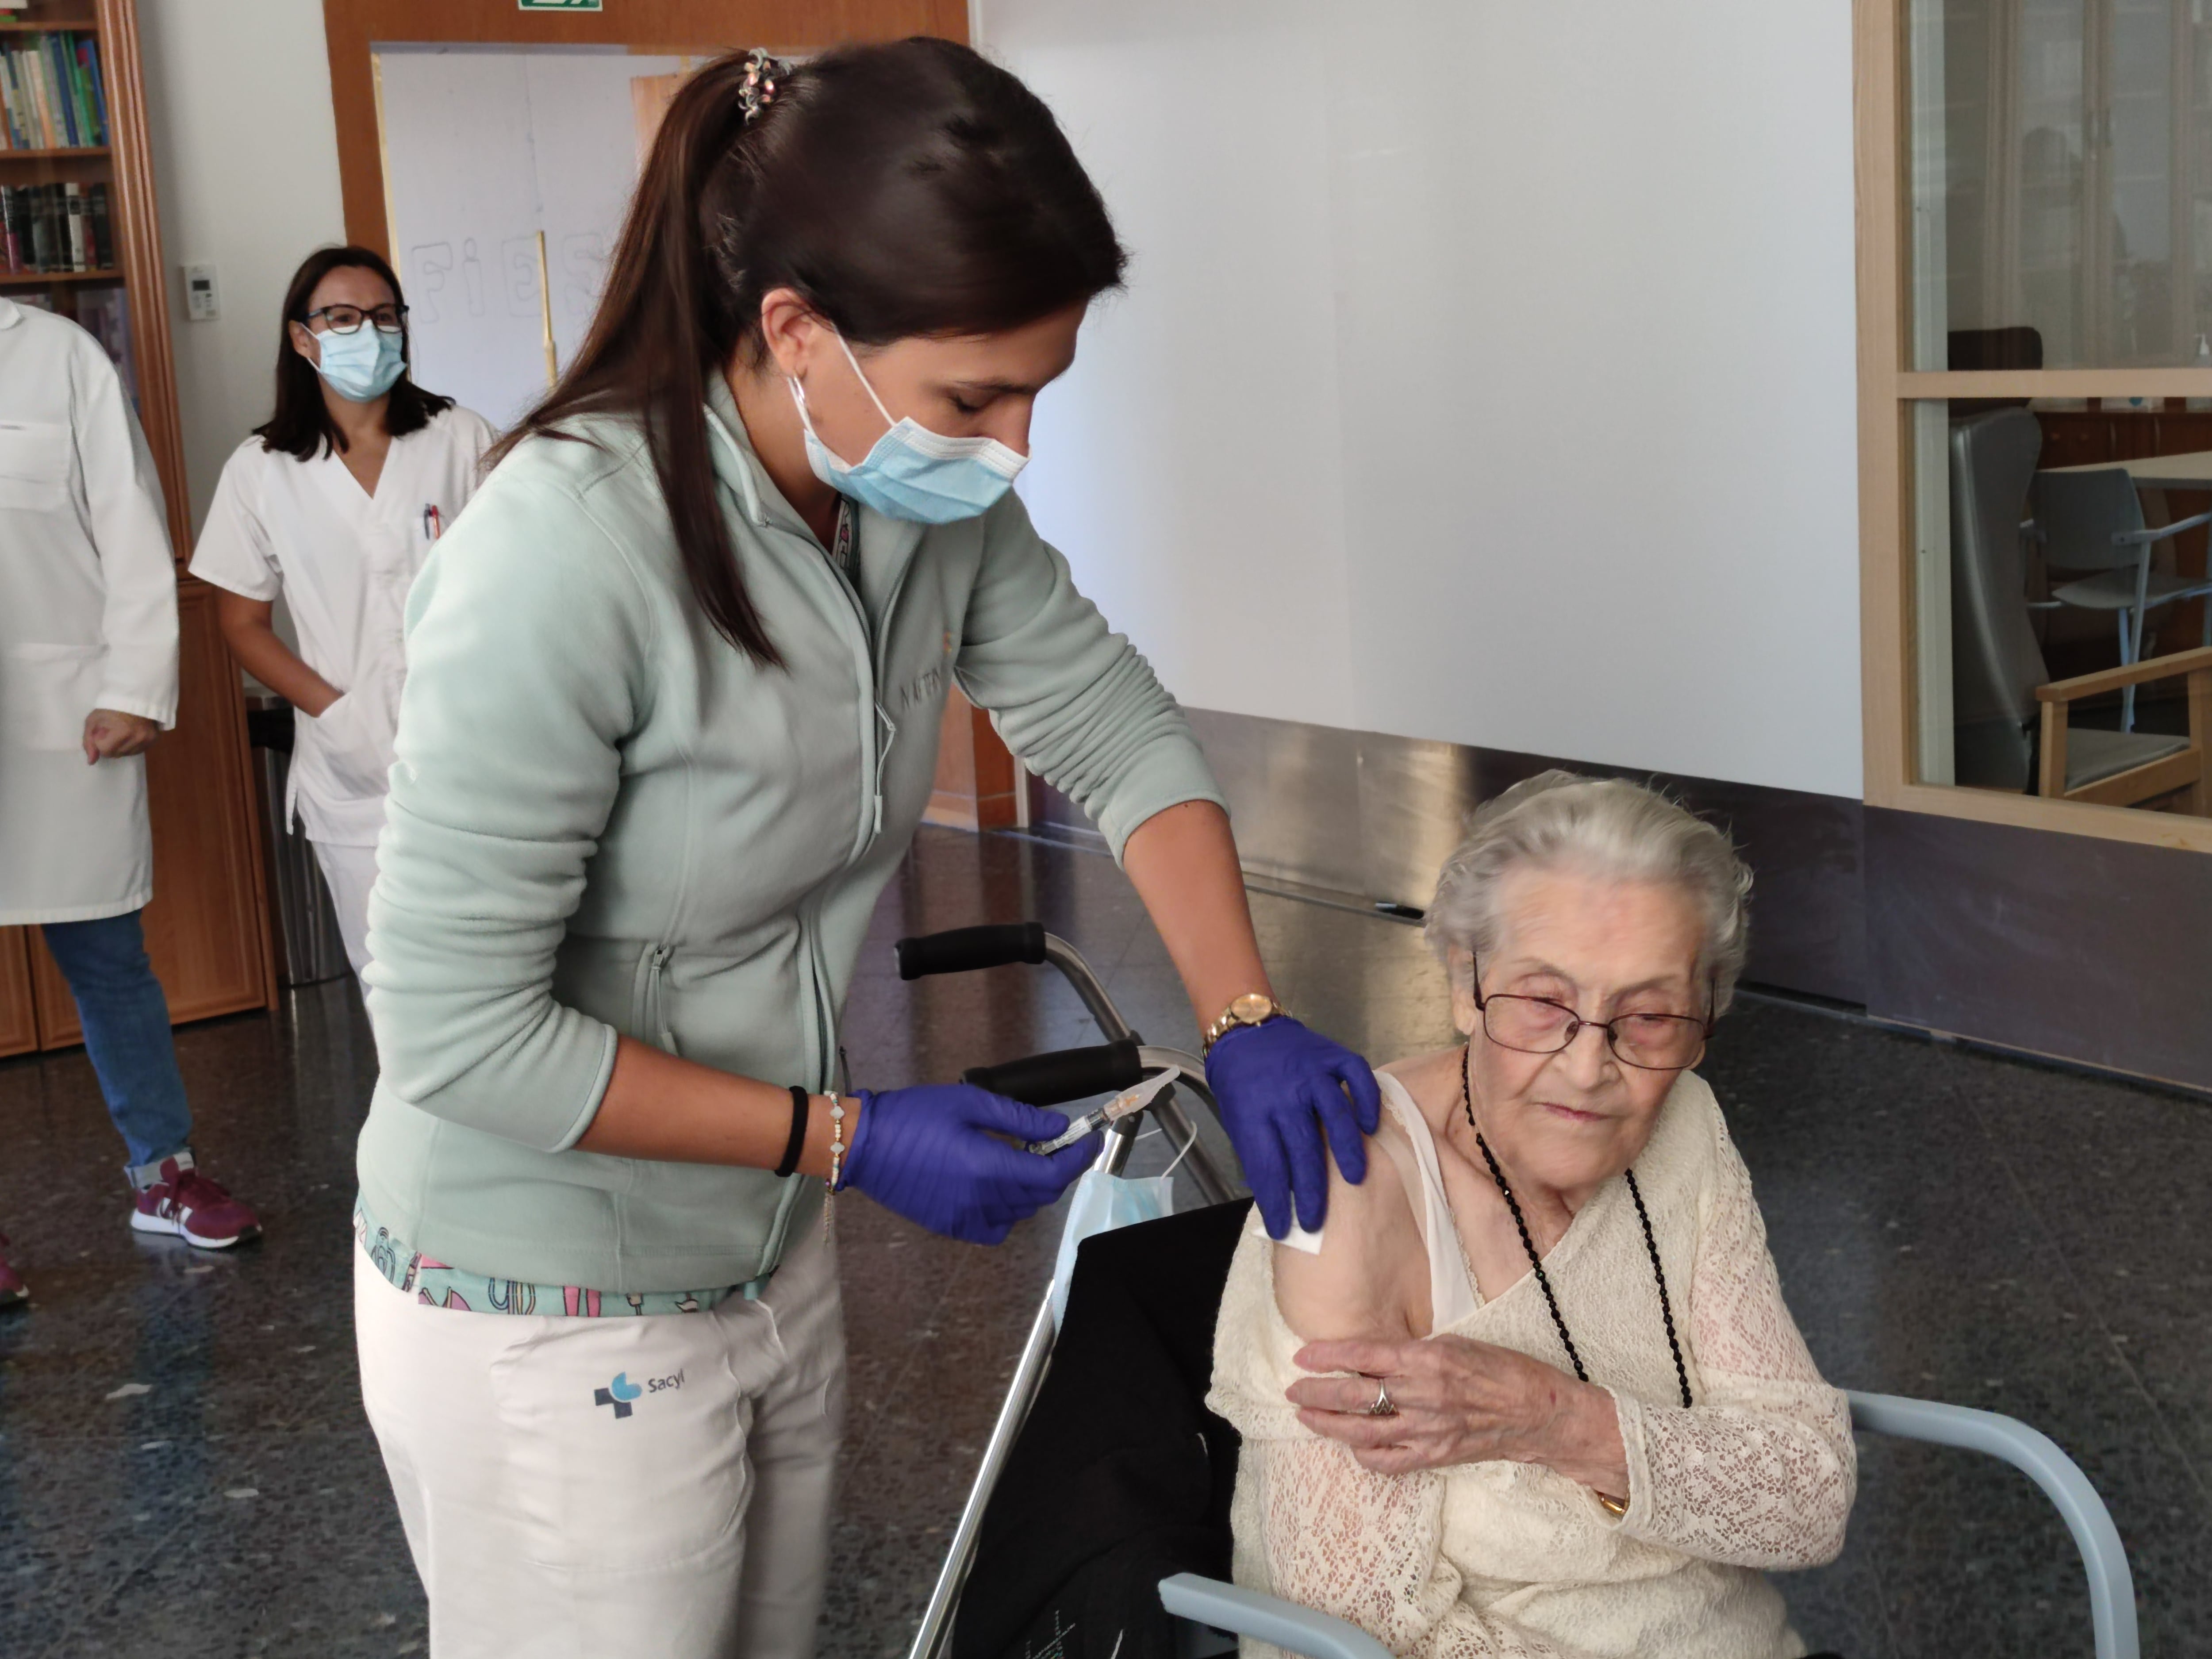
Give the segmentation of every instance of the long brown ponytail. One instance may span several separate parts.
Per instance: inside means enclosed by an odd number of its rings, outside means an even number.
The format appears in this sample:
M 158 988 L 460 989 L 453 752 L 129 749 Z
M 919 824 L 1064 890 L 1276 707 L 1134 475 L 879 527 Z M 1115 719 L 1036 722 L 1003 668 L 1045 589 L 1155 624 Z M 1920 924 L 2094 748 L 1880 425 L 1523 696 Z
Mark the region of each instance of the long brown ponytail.
M 1048 108 L 1014 76 L 956 43 L 921 36 L 891 44 L 846 47 L 787 69 L 765 105 L 748 93 L 748 58 L 732 54 L 704 67 L 684 83 L 668 108 L 619 237 L 598 311 L 581 350 L 546 398 L 501 442 L 494 459 L 528 436 L 570 436 L 560 428 L 580 415 L 616 413 L 641 419 L 694 597 L 717 631 L 761 664 L 782 660 L 745 588 L 716 496 L 704 408 L 711 377 L 735 360 L 758 362 L 760 301 L 774 288 L 792 287 L 855 345 L 922 336 L 982 334 L 1020 325 L 1119 285 L 1126 258 L 1101 199 Z

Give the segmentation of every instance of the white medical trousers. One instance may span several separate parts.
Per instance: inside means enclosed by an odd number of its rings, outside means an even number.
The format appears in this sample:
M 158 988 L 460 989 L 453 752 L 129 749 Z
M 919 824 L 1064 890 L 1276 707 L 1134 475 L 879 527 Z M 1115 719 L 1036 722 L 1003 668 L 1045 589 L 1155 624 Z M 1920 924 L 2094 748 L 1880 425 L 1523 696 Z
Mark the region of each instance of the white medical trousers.
M 807 1227 L 757 1302 L 732 1296 L 708 1312 L 590 1318 L 465 1311 L 425 1304 L 383 1278 L 358 1246 L 354 1249 L 356 1328 L 364 1405 L 385 1459 L 414 1562 L 428 1595 L 430 1659 L 603 1659 L 612 1654 L 672 1659 L 806 1659 L 813 1652 L 824 1589 L 836 1460 L 843 1406 L 844 1345 L 834 1249 L 817 1221 Z
M 368 963 L 366 911 L 368 897 L 376 877 L 376 851 L 374 847 L 310 842 L 329 892 L 349 964 L 357 978 Z

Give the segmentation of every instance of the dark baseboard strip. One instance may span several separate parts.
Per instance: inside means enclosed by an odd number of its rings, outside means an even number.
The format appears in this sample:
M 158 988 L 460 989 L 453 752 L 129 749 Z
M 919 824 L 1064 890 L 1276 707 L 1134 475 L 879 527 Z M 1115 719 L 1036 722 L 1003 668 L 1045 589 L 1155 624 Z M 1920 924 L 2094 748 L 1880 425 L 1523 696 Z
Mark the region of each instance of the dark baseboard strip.
M 1803 1007 L 1864 1008 L 1873 1024 L 1959 1040 L 2033 1064 L 2059 1064 L 2212 1098 L 2212 858 L 2197 852 L 1887 809 L 1796 790 L 1678 776 L 1202 710 L 1188 714 L 1231 808 L 1249 883 L 1259 890 L 1370 915 L 1379 902 L 1421 906 L 1474 805 L 1552 766 L 1654 782 L 1729 832 L 1755 874 L 1749 981 Z M 1087 822 L 1066 799 L 1040 789 L 1037 830 L 1060 838 Z
M 1860 856 L 1862 808 L 1857 801 L 1792 790 L 1581 763 L 1549 757 L 1192 708 L 1186 712 L 1231 808 L 1249 882 L 1255 887 L 1364 911 L 1376 904 L 1426 905 L 1443 860 L 1460 840 L 1468 812 L 1516 782 L 1559 766 L 1589 775 L 1623 775 L 1656 785 L 1727 830 L 1754 871 L 1757 883 L 1751 972 L 1763 981 L 1853 1001 L 1867 994 Z M 1088 823 L 1066 798 L 1040 787 L 1036 828 Z
M 2212 1103 L 2212 1091 L 2182 1082 L 2083 1062 L 1871 1014 L 1863 1006 L 1770 987 L 1740 984 L 1735 994 L 1741 1000 L 1810 1013 L 1936 1046 L 1955 1047 L 2033 1068 L 2120 1084 L 2199 1103 Z
M 2122 1084 L 2197 1103 L 2212 1103 L 2212 1091 L 2179 1081 L 2076 1060 L 1870 1013 L 1863 1005 L 1765 983 L 1740 981 L 1735 994 L 1742 1000 L 1790 1009 L 1933 1045 L 1958 1047 L 2033 1068 Z M 1289 881 L 1246 870 L 1246 883 L 1250 890 L 1404 925 L 1419 926 L 1416 917 L 1395 914 L 1384 903 L 1340 890 Z M 1093 830 L 1048 821 L 1029 828 L 987 832 L 1099 856 L 1109 856 L 1103 836 Z
M 1739 981 L 1734 993 L 1739 999 L 1784 1006 L 1853 1023 L 1881 1024 L 1870 1018 L 1863 1005 L 1762 983 Z
M 1272 873 L 1245 867 L 1243 872 L 1249 890 L 1411 926 L 1419 926 L 1422 917 L 1390 901 L 1369 899 L 1355 893 L 1291 880 Z M 1109 856 L 1104 837 L 1095 830 L 1052 820 L 1043 820 L 1025 828 L 996 830 L 987 833 L 1103 856 Z

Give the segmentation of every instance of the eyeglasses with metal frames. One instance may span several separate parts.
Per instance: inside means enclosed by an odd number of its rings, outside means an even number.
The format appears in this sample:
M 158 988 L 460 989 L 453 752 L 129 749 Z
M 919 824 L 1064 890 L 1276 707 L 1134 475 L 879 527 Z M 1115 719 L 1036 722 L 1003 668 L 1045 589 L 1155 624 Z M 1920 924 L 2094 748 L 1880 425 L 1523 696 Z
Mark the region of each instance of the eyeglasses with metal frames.
M 1553 1000 L 1510 994 L 1483 994 L 1478 958 L 1470 951 L 1472 994 L 1489 1041 L 1516 1052 L 1545 1054 L 1561 1053 L 1571 1046 L 1586 1025 L 1602 1031 L 1610 1052 L 1624 1064 L 1647 1071 L 1680 1071 L 1695 1065 L 1701 1059 L 1712 1027 L 1712 1018 L 1663 1013 L 1628 1013 L 1604 1022 L 1585 1019 L 1571 1008 Z M 1709 982 L 1709 1009 L 1717 1003 L 1717 974 Z
M 327 331 L 347 336 L 357 332 L 365 321 L 372 321 L 378 331 L 390 335 L 400 332 L 409 309 L 404 304 L 389 303 L 368 310 L 349 305 L 334 304 L 308 311 L 304 320 L 311 325 L 318 319 L 323 319 Z

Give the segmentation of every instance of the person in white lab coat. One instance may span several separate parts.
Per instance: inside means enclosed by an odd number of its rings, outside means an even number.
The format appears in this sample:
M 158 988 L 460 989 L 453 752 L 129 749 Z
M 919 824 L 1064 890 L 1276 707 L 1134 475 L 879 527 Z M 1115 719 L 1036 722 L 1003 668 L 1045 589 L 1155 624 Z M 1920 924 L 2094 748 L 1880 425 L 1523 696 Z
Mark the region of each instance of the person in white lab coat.
M 0 927 L 37 925 L 70 986 L 104 1097 L 129 1151 L 134 1229 L 179 1235 L 201 1247 L 226 1247 L 259 1231 L 253 1212 L 195 1170 L 190 1143 L 191 1116 L 174 1054 L 165 997 L 146 957 L 139 914 L 152 896 L 152 851 L 143 754 L 175 721 L 179 635 L 174 572 L 152 459 L 115 369 L 94 337 L 68 320 L 0 297 Z M 0 1262 L 0 1304 L 23 1299 L 20 1279 Z
M 286 815 L 296 815 L 318 855 L 355 972 L 367 965 L 366 917 L 404 677 L 403 616 L 406 593 L 431 546 L 475 490 L 480 459 L 496 435 L 485 419 L 415 385 L 407 372 L 406 310 L 394 272 L 373 250 L 348 246 L 319 248 L 300 266 L 286 295 L 273 415 L 227 462 L 190 567 L 192 574 L 224 590 L 217 614 L 234 654 L 251 673 L 291 702 L 298 715 Z M 271 618 L 281 592 L 298 634 L 296 651 L 276 632 Z

